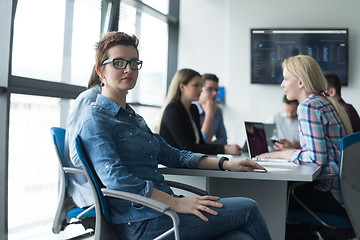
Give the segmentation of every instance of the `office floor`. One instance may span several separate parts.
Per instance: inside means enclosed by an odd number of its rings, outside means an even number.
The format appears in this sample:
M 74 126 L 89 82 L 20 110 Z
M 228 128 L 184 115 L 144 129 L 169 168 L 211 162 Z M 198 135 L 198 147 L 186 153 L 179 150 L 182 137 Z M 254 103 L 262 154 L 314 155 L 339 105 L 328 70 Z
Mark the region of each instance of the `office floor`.
M 9 232 L 9 240 L 66 240 L 64 239 L 71 240 L 93 240 L 94 238 L 90 230 L 85 231 L 83 227 L 79 225 L 72 225 L 67 227 L 64 231 L 59 234 L 54 234 L 51 229 L 53 224 L 46 224 L 48 225 L 43 225 L 32 228 L 25 231 L 14 233 Z

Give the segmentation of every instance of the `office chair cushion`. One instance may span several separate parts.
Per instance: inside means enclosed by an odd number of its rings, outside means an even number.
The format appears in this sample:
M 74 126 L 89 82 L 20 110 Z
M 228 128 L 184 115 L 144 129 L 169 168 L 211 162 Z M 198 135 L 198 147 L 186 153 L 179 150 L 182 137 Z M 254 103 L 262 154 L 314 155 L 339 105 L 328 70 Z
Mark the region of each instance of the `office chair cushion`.
M 70 220 L 70 218 L 75 218 L 81 213 L 87 209 L 85 208 L 86 209 L 78 208 L 74 208 L 72 209 L 67 212 L 67 216 Z M 95 208 L 91 210 L 83 215 L 82 217 L 95 217 L 96 215 Z
M 352 226 L 350 222 L 347 218 L 339 216 L 332 215 L 318 212 L 315 212 L 316 215 L 326 223 L 330 225 L 335 226 L 338 228 L 343 228 L 347 229 L 348 228 L 352 228 Z M 295 211 L 289 211 L 287 221 L 291 223 L 292 222 L 299 222 L 300 218 L 302 223 L 305 223 L 317 225 L 322 225 L 318 221 L 307 212 L 304 210 L 299 210 Z

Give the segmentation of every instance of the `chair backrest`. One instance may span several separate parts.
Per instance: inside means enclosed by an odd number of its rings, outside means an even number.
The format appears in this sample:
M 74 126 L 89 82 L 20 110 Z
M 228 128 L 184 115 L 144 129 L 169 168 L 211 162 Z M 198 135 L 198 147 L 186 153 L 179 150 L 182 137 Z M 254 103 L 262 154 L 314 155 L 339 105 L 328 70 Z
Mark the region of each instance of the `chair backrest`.
M 111 220 L 107 201 L 103 195 L 100 189 L 104 187 L 104 186 L 99 178 L 96 173 L 94 169 L 93 165 L 88 157 L 87 153 L 84 150 L 79 136 L 77 136 L 75 140 L 75 144 L 78 156 L 83 165 L 85 172 L 85 174 L 87 177 L 91 187 L 92 188 L 95 200 L 96 212 L 100 211 L 107 222 L 107 223 L 111 223 Z M 97 216 L 96 225 L 99 225 L 98 224 L 98 214 Z
M 66 215 L 67 211 L 75 207 L 73 203 L 67 190 L 68 184 L 68 180 L 67 173 L 63 170 L 64 164 L 64 154 L 65 138 L 66 130 L 62 128 L 52 127 L 51 132 L 57 156 L 58 161 L 60 168 L 59 175 L 60 173 L 59 183 L 60 183 L 59 187 L 59 191 L 58 206 L 54 219 L 53 224 L 52 231 L 57 234 L 64 229 L 67 221 L 67 217 Z
M 360 213 L 359 209 L 360 197 L 360 138 L 360 131 L 346 136 L 342 138 L 341 143 L 341 158 L 339 176 L 340 174 L 340 185 L 342 197 L 345 207 L 351 223 L 354 229 L 357 238 L 360 238 Z
M 64 165 L 64 154 L 65 138 L 66 130 L 62 128 L 56 127 L 52 127 L 51 130 L 51 132 L 53 139 L 54 144 L 56 148 L 56 151 L 58 155 L 60 162 L 61 160 L 60 164 Z

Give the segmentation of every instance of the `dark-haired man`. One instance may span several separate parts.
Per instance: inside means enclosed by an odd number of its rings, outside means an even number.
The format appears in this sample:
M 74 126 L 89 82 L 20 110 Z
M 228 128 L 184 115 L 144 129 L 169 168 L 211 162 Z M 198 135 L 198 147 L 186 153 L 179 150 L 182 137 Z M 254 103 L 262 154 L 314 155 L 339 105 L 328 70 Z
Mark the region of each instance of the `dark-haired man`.
M 353 130 L 354 133 L 360 131 L 360 118 L 357 112 L 354 107 L 350 104 L 347 103 L 342 99 L 341 94 L 341 81 L 339 77 L 334 73 L 330 72 L 325 72 L 324 75 L 327 81 L 328 94 L 336 99 L 343 107 L 347 113 L 349 118 L 350 119 Z

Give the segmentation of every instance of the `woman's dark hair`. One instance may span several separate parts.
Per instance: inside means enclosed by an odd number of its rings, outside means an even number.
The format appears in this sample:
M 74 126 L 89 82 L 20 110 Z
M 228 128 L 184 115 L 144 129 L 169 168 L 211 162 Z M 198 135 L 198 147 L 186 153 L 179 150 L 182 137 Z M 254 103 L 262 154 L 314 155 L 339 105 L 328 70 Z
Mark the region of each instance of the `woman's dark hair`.
M 88 89 L 100 84 L 101 81 L 100 78 L 97 73 L 96 70 L 95 66 L 94 66 L 91 73 L 88 83 Z
M 129 46 L 133 46 L 136 50 L 138 53 L 138 49 L 137 49 L 139 42 L 138 38 L 134 35 L 130 35 L 123 32 L 111 31 L 113 32 L 108 32 L 103 35 L 99 42 L 96 43 L 96 51 L 95 62 L 95 66 L 98 71 L 102 71 L 101 70 L 103 66 L 102 63 L 106 60 L 108 59 L 108 50 L 113 47 L 119 45 Z

